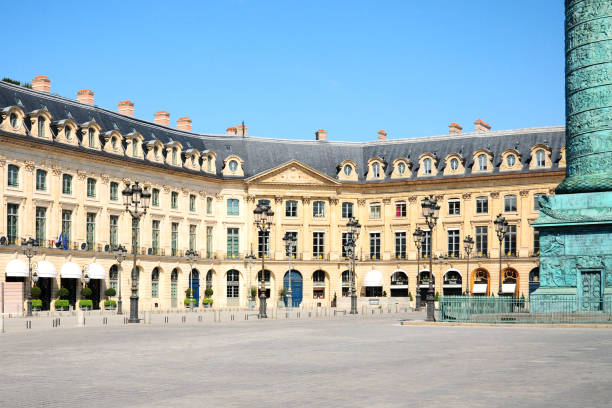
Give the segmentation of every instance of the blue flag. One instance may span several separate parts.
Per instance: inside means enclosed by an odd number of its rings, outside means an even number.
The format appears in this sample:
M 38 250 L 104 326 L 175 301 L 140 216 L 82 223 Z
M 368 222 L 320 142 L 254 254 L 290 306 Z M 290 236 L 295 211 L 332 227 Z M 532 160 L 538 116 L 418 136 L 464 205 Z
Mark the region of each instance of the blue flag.
M 68 248 L 67 236 L 64 233 L 63 237 L 63 241 L 62 242 L 64 250 L 67 250 Z
M 62 242 L 63 232 L 61 232 L 56 241 L 56 247 L 58 248 L 60 247 Z

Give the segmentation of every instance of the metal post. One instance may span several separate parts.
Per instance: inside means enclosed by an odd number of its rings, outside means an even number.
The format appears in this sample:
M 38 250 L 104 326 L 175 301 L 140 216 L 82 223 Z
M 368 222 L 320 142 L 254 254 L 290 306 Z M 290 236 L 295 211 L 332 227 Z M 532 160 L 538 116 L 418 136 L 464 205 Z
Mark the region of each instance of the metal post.
M 262 259 L 261 274 L 260 299 L 259 318 L 267 318 L 266 310 L 266 306 L 265 283 L 265 257 L 263 253 L 262 254 L 261 261 Z
M 32 315 L 32 298 L 31 293 L 32 275 L 32 271 L 31 260 L 32 256 L 28 253 L 26 256 L 28 257 L 29 275 L 29 277 L 27 285 L 27 312 L 26 316 L 31 317 Z
M 499 241 L 500 242 L 499 259 L 499 273 L 498 292 L 498 296 L 502 296 L 502 242 L 504 238 L 502 234 Z
M 355 280 L 355 243 L 354 240 L 352 244 L 353 248 L 351 259 L 351 307 L 350 314 L 358 314 L 357 307 L 356 283 Z
M 470 266 L 469 268 L 470 253 L 471 252 L 467 251 L 467 264 L 466 269 L 467 269 L 466 273 L 467 277 L 466 284 L 466 296 L 469 296 L 469 292 L 470 276 Z
M 435 321 L 434 313 L 435 311 L 435 302 L 434 304 L 435 299 L 433 281 L 432 264 L 433 260 L 432 256 L 433 250 L 429 257 L 429 285 L 426 298 L 427 304 L 427 314 L 426 321 Z M 430 226 L 430 237 L 431 241 L 430 245 L 433 246 L 433 226 Z
M 190 262 L 190 273 L 189 277 L 190 293 L 190 308 L 192 312 L 194 307 L 193 302 L 193 287 L 192 282 L 193 268 L 193 264 L 194 263 Z
M 131 323 L 139 323 L 140 321 L 138 317 L 138 296 L 137 289 L 138 291 L 137 282 L 137 239 L 136 235 L 132 231 L 133 261 L 133 266 L 131 274 L 131 285 L 130 308 L 130 316 L 128 322 Z M 132 214 L 133 219 L 139 220 L 139 214 Z M 138 205 L 139 204 L 135 203 L 135 212 L 139 211 L 138 210 Z
M 417 274 L 416 283 L 415 300 L 416 302 L 415 311 L 420 311 L 421 304 L 420 283 L 420 245 L 418 245 L 417 248 Z
M 122 297 L 121 293 L 122 289 L 121 280 L 122 276 L 121 275 L 122 270 L 121 261 L 119 261 L 118 281 L 118 293 L 119 291 L 118 297 L 118 301 L 117 314 L 122 315 Z
M 290 311 L 292 307 L 292 269 L 291 265 L 292 251 L 293 247 L 289 245 L 288 255 L 289 261 L 288 260 L 289 266 L 288 276 L 289 278 L 287 294 L 287 304 Z

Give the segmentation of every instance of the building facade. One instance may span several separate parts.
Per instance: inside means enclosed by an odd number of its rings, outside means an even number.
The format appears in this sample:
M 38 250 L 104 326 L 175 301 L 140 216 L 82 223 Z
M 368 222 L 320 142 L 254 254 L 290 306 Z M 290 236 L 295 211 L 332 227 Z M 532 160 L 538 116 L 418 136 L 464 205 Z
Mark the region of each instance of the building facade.
M 451 123 L 448 135 L 390 140 L 382 129 L 371 143 L 330 142 L 324 129 L 317 130 L 315 140 L 303 141 L 251 137 L 244 125 L 229 128 L 226 135 L 193 134 L 189 117 L 178 118 L 176 129 L 170 126 L 170 113 L 160 110 L 151 123 L 134 117 L 134 104 L 122 100 L 115 112 L 95 106 L 93 91 L 80 90 L 76 101 L 51 94 L 47 77 L 36 77 L 31 89 L 0 82 L 0 195 L 3 199 L 0 214 L 0 281 L 27 282 L 22 240 L 32 236 L 42 245 L 35 259 L 44 308 L 52 308 L 60 286 L 68 288 L 72 305 L 79 300 L 82 272 L 88 270 L 95 308 L 102 304 L 104 290 L 121 282 L 123 300 L 129 298 L 131 259 L 118 266 L 111 249 L 119 244 L 138 252 L 138 284 L 141 310 L 182 308 L 190 276 L 185 251 L 191 248 L 201 254 L 190 280 L 201 303 L 205 286 L 212 288 L 216 307 L 247 307 L 250 288 L 258 286 L 261 257 L 265 257 L 266 292 L 275 305 L 289 268 L 282 238 L 289 231 L 298 238 L 292 258 L 294 301 L 305 307 L 348 304 L 348 266 L 342 249 L 348 218 L 355 216 L 363 226 L 357 243 L 356 286 L 362 302 L 374 298 L 403 303 L 416 294 L 419 268 L 423 288 L 432 256 L 434 281 L 438 294 L 460 294 L 468 288 L 475 295 L 498 294 L 500 246 L 492 222 L 499 213 L 509 222 L 509 233 L 502 244 L 502 280 L 505 294 L 527 297 L 538 281 L 538 238 L 530 224 L 538 217 L 538 196 L 551 193 L 565 175 L 564 127 L 493 131 L 484 121 L 476 120 L 474 132 L 464 133 L 458 124 Z M 133 222 L 122 203 L 121 190 L 137 180 L 152 192 L 150 209 L 138 224 Z M 254 225 L 253 209 L 262 201 L 276 212 L 269 235 L 260 235 Z M 435 230 L 429 232 L 421 213 L 421 201 L 432 194 L 442 206 Z M 412 238 L 417 226 L 427 232 L 419 255 Z M 476 242 L 468 264 L 462 241 L 469 234 Z M 137 248 L 132 248 L 132 233 L 137 235 Z M 257 258 L 249 263 L 245 256 L 252 253 Z

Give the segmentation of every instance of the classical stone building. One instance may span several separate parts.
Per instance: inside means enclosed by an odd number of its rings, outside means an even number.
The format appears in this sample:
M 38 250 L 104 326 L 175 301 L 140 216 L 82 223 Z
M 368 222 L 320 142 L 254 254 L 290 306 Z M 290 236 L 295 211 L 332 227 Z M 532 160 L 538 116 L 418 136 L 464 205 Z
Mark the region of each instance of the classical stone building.
M 183 254 L 189 248 L 199 251 L 201 259 L 196 263 L 193 284 L 201 301 L 204 286 L 212 287 L 216 307 L 246 307 L 251 286 L 256 286 L 261 256 L 266 256 L 266 286 L 274 305 L 289 265 L 282 239 L 287 231 L 295 233 L 298 244 L 291 263 L 299 280 L 294 282 L 294 300 L 304 306 L 329 306 L 335 295 L 340 306 L 347 301 L 348 276 L 342 243 L 348 217 L 355 216 L 363 226 L 358 242 L 357 287 L 361 303 L 374 296 L 384 301 L 404 302 L 417 291 L 417 253 L 412 234 L 417 227 L 427 230 L 420 203 L 423 198 L 433 194 L 441 205 L 440 217 L 432 235 L 428 231 L 420 260 L 421 273 L 427 271 L 429 257 L 434 256 L 433 271 L 437 293 L 460 294 L 470 284 L 470 293 L 483 296 L 497 291 L 499 245 L 492 222 L 500 212 L 509 221 L 510 233 L 503 244 L 503 290 L 509 295 L 529 297 L 530 286 L 537 286 L 538 240 L 530 223 L 538 217 L 538 195 L 550 194 L 563 178 L 565 164 L 564 127 L 554 127 L 493 131 L 488 124 L 478 119 L 473 132 L 464 133 L 459 124 L 451 123 L 448 135 L 388 140 L 383 129 L 370 142 L 356 143 L 329 141 L 325 129 L 317 130 L 315 140 L 281 140 L 248 136 L 246 126 L 230 127 L 225 135 L 192 133 L 190 119 L 182 116 L 172 128 L 168 111 L 159 111 L 152 122 L 136 118 L 131 101 L 121 101 L 116 112 L 95 106 L 93 91 L 79 90 L 76 101 L 50 93 L 50 80 L 44 76 L 33 79 L 33 90 L 0 82 L 0 237 L 0 281 L 27 282 L 27 260 L 20 245 L 23 238 L 34 237 L 42 246 L 35 258 L 44 307 L 50 308 L 60 287 L 69 288 L 71 304 L 79 299 L 83 269 L 88 271 L 95 307 L 99 307 L 105 289 L 121 280 L 125 306 L 129 297 L 131 259 L 118 268 L 111 248 L 121 243 L 131 251 L 132 233 L 138 235 L 140 310 L 181 308 L 189 282 L 189 266 Z M 138 180 L 152 191 L 151 208 L 139 224 L 134 224 L 122 205 L 121 192 L 126 184 Z M 253 222 L 253 208 L 264 199 L 276 213 L 269 236 L 259 236 Z M 467 263 L 462 241 L 469 234 L 476 242 L 467 277 Z M 257 259 L 250 265 L 244 257 L 252 252 Z

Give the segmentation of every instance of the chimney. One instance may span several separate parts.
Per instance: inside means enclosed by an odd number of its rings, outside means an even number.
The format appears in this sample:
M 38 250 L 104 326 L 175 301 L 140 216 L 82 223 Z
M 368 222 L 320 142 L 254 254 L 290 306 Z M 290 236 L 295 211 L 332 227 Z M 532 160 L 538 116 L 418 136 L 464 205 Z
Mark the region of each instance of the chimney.
M 327 140 L 327 131 L 326 131 L 323 129 L 319 129 L 316 133 L 316 140 L 320 140 L 319 141 L 323 140 Z
M 88 89 L 82 89 L 77 92 L 77 100 L 82 103 L 93 105 L 94 103 L 94 93 L 92 90 Z
M 476 120 L 474 124 L 475 126 L 474 131 L 477 132 L 488 132 L 491 130 L 491 126 L 487 123 L 479 119 L 477 120 Z
M 36 76 L 32 81 L 32 89 L 38 91 L 50 93 L 50 80 L 47 76 L 43 75 L 39 75 L 41 76 Z
M 159 111 L 154 114 L 154 121 L 155 123 L 160 125 L 169 126 L 170 124 L 170 114 L 166 111 Z
M 381 129 L 378 133 L 378 140 L 387 140 L 387 132 L 385 130 Z
M 449 127 L 449 134 L 458 134 L 462 133 L 462 128 L 458 123 L 452 122 L 454 123 L 450 123 L 448 127 Z
M 192 128 L 192 120 L 188 117 L 180 117 L 177 121 L 177 128 L 180 130 L 191 132 Z
M 118 113 L 124 115 L 132 117 L 134 116 L 134 103 L 128 100 L 124 100 L 119 102 L 118 107 Z
M 229 135 L 247 136 L 248 128 L 246 125 L 237 125 L 239 126 L 228 127 L 226 130 L 226 134 Z

